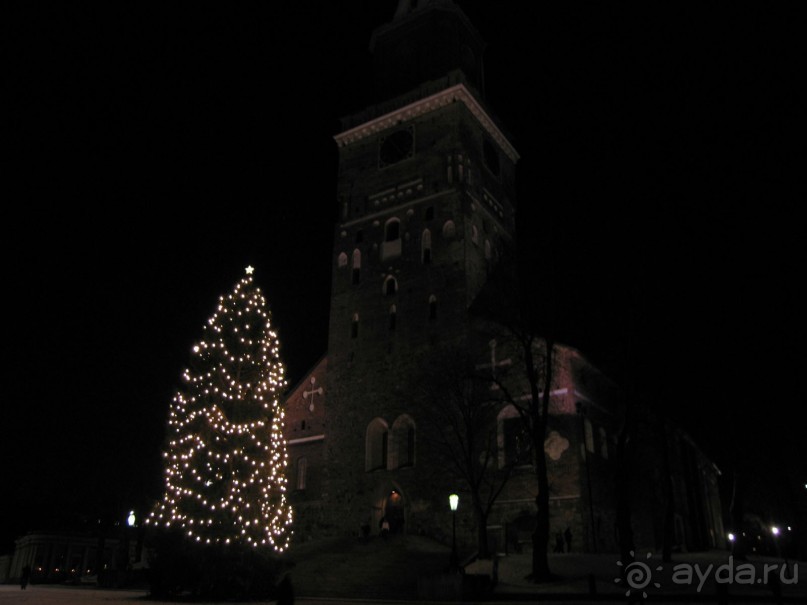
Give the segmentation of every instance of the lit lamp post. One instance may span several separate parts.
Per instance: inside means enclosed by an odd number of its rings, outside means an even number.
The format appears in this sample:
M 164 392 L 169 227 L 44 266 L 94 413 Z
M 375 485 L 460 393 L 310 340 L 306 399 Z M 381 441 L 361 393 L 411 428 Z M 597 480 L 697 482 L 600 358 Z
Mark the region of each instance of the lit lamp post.
M 456 512 L 458 505 L 459 497 L 456 493 L 449 496 L 449 502 L 452 513 L 452 552 L 450 562 L 450 569 L 453 571 L 457 569 L 458 565 L 458 561 L 456 541 Z

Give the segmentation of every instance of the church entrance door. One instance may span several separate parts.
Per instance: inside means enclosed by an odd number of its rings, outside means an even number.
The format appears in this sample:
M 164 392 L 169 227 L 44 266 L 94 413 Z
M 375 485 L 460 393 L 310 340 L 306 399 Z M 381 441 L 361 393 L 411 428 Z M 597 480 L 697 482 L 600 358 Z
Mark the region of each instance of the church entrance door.
M 397 490 L 392 490 L 387 497 L 385 509 L 385 515 L 390 526 L 390 533 L 394 534 L 403 532 L 404 524 L 404 504 L 402 495 Z

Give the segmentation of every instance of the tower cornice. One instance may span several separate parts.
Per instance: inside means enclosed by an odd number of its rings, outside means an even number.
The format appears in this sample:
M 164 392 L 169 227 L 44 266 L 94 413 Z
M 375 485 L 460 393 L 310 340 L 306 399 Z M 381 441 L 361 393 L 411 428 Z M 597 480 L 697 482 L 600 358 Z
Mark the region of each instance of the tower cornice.
M 334 139 L 339 147 L 344 147 L 366 138 L 396 125 L 401 122 L 406 121 L 455 102 L 461 102 L 476 118 L 491 138 L 496 141 L 504 152 L 513 163 L 517 162 L 520 156 L 515 149 L 490 116 L 465 85 L 460 83 L 418 100 L 335 135 Z

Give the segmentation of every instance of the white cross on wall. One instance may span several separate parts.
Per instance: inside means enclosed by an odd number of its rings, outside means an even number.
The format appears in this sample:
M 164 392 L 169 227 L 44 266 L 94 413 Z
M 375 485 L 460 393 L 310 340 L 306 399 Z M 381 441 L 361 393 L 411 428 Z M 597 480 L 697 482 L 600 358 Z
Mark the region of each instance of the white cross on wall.
M 313 412 L 315 407 L 314 404 L 314 399 L 316 394 L 323 395 L 324 392 L 321 386 L 315 389 L 313 387 L 316 382 L 316 378 L 312 376 L 310 379 L 310 382 L 312 386 L 312 390 L 308 391 L 304 390 L 303 395 L 304 399 L 311 397 L 311 401 L 309 405 L 309 411 Z
M 489 342 L 490 352 L 490 364 L 478 364 L 476 369 L 490 369 L 493 377 L 496 377 L 496 367 L 506 367 L 512 364 L 510 357 L 499 362 L 496 359 L 496 351 L 497 343 L 495 339 L 493 339 Z M 495 390 L 499 388 L 495 383 L 491 386 L 491 390 Z

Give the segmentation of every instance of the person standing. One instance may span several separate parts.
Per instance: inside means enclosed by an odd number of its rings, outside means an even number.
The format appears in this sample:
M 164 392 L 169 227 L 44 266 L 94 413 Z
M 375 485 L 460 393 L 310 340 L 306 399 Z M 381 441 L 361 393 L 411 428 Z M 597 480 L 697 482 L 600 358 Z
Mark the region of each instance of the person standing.
M 21 589 L 25 591 L 30 580 L 31 568 L 29 565 L 25 565 L 22 570 L 22 573 L 20 579 Z

